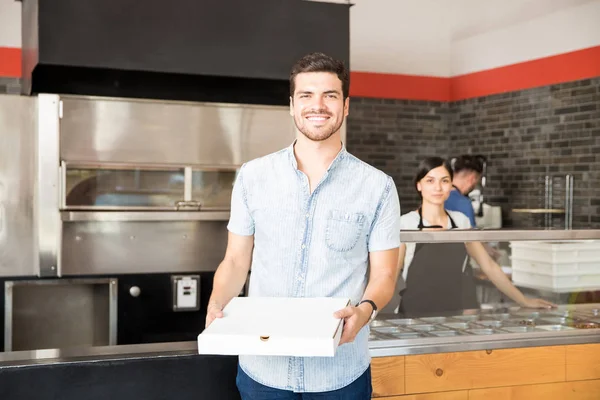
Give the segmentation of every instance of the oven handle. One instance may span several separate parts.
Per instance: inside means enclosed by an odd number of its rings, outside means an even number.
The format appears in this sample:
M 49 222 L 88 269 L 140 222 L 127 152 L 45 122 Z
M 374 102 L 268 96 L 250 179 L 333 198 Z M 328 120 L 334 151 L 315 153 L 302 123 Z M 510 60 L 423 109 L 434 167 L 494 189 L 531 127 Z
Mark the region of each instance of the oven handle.
M 193 200 L 189 201 L 185 201 L 181 200 L 183 201 L 177 201 L 175 204 L 176 210 L 184 209 L 188 210 L 191 208 L 200 211 L 202 205 L 199 201 L 195 201 Z

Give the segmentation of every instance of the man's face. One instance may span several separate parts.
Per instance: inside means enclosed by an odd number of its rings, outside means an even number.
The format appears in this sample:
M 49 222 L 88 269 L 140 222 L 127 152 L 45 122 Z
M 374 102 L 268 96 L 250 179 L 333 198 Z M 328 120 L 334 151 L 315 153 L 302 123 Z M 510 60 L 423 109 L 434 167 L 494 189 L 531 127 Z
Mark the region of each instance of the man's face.
M 313 141 L 322 141 L 326 140 L 339 131 L 348 112 L 349 99 L 343 100 L 342 83 L 335 73 L 321 72 L 312 72 L 295 75 L 295 91 L 290 101 L 290 113 L 293 117 L 297 129 L 309 139 Z

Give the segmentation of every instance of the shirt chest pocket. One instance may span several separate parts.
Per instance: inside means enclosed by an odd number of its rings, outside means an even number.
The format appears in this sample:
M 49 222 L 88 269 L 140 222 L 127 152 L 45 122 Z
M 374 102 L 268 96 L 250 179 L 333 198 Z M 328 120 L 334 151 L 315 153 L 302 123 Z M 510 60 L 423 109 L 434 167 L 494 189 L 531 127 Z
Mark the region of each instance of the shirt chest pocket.
M 356 245 L 363 231 L 366 218 L 363 214 L 359 213 L 346 212 L 339 210 L 330 210 L 327 215 L 326 226 L 326 233 L 325 238 L 327 247 L 332 250 L 339 252 L 344 252 L 352 250 Z

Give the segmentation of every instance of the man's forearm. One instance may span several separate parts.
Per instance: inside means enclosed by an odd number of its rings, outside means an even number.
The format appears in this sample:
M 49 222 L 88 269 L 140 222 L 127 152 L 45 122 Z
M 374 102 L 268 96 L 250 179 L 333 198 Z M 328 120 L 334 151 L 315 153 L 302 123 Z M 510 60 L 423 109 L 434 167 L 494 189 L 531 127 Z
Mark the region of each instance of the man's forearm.
M 217 304 L 222 308 L 232 300 L 233 298 L 238 296 L 242 289 L 246 281 L 248 274 L 248 268 L 236 266 L 232 260 L 225 259 L 219 266 L 215 274 L 213 282 L 213 288 L 208 305 Z
M 378 310 L 382 310 L 389 302 L 392 298 L 395 290 L 399 272 L 399 268 L 403 264 L 398 256 L 402 255 L 402 262 L 404 255 L 405 247 L 402 246 L 402 251 L 398 248 L 370 253 L 370 268 L 369 281 L 362 299 L 372 300 L 377 306 Z
M 390 276 L 384 276 L 377 278 L 373 279 L 369 282 L 367 286 L 364 294 L 362 299 L 368 299 L 373 301 L 377 306 L 378 310 L 383 309 L 388 303 L 392 299 L 396 285 L 396 279 Z

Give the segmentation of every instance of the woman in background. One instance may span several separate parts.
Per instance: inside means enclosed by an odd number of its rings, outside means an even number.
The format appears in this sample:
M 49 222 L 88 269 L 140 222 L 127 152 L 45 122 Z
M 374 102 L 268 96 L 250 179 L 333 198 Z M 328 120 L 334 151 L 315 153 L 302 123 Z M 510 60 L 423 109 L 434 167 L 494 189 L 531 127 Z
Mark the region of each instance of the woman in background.
M 474 258 L 482 270 L 499 290 L 522 307 L 541 308 L 552 308 L 553 304 L 544 300 L 527 298 L 516 288 L 479 242 L 461 243 L 408 243 L 400 245 L 400 268 L 402 276 L 400 282 L 405 281 L 406 288 L 402 290 L 399 311 L 406 315 L 422 315 L 443 312 L 479 308 L 472 274 L 465 274 L 468 255 Z M 421 206 L 415 211 L 409 212 L 401 217 L 401 230 L 423 230 L 470 229 L 471 224 L 467 216 L 460 212 L 445 210 L 444 204 L 451 192 L 453 175 L 451 167 L 444 159 L 437 157 L 430 157 L 421 162 L 414 180 L 414 184 L 422 199 Z

